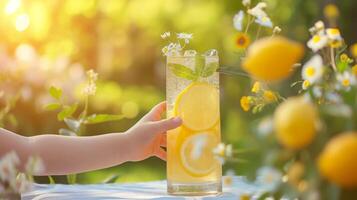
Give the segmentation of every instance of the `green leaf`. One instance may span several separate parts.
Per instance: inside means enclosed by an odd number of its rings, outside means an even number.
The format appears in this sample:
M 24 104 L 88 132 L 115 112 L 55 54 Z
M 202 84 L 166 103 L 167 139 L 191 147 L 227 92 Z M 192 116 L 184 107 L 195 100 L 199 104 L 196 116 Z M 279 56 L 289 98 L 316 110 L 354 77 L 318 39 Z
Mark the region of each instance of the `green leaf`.
M 337 68 L 339 72 L 341 72 L 345 71 L 348 67 L 349 66 L 347 62 L 338 62 L 337 64 Z
M 219 66 L 218 62 L 214 62 L 207 64 L 207 65 L 204 69 L 204 70 L 201 74 L 202 77 L 208 77 L 214 74 L 217 70 Z
M 57 117 L 59 121 L 63 121 L 64 119 L 72 116 L 72 115 L 76 110 L 78 106 L 78 104 L 74 104 L 71 106 L 64 106 L 61 112 L 57 114 Z
M 168 66 L 171 71 L 177 76 L 185 79 L 194 81 L 197 80 L 198 76 L 194 71 L 187 67 L 183 65 L 171 63 L 169 63 Z
M 55 184 L 55 181 L 53 177 L 52 176 L 48 176 L 49 182 L 51 184 Z
M 57 103 L 51 103 L 44 106 L 44 108 L 45 110 L 50 111 L 56 110 L 60 108 L 61 106 L 61 104 Z
M 61 98 L 62 94 L 62 90 L 59 88 L 57 88 L 53 86 L 51 86 L 49 90 L 50 95 L 54 98 L 58 100 Z
M 195 57 L 195 74 L 200 77 L 203 72 L 205 68 L 205 58 L 206 57 L 202 56 L 199 55 Z
M 68 185 L 69 184 L 75 184 L 76 182 L 77 175 L 75 174 L 71 174 L 66 176 L 67 178 Z
M 111 121 L 115 121 L 123 119 L 124 116 L 122 115 L 117 115 L 101 114 L 94 114 L 87 117 L 84 122 L 86 124 L 94 124 L 107 122 Z
M 64 118 L 64 121 L 66 124 L 72 131 L 77 132 L 79 131 L 81 123 L 79 121 L 72 119 L 68 118 Z
M 65 136 L 77 136 L 77 134 L 76 133 L 72 131 L 67 129 L 62 128 L 59 130 L 59 134 Z
M 7 119 L 9 123 L 13 126 L 17 126 L 18 124 L 18 122 L 16 118 L 13 114 L 9 113 L 11 114 L 8 114 Z
M 114 174 L 110 176 L 101 182 L 104 184 L 106 184 L 115 183 L 116 181 L 119 177 L 119 175 L 118 174 Z

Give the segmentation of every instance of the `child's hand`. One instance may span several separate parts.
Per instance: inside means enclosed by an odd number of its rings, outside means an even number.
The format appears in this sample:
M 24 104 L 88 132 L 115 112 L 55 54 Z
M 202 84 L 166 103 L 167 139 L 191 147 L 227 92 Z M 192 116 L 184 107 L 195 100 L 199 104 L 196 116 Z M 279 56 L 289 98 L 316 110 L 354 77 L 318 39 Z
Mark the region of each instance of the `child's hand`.
M 152 156 L 156 156 L 162 159 L 162 160 L 166 160 L 166 151 L 160 147 L 166 147 L 166 131 L 173 129 L 181 125 L 182 121 L 179 117 L 174 118 L 166 119 L 161 120 L 161 115 L 166 109 L 166 102 L 162 102 L 157 105 L 148 113 L 136 124 L 126 132 L 131 148 L 130 147 L 129 157 L 131 161 L 136 161 L 143 160 L 147 158 Z

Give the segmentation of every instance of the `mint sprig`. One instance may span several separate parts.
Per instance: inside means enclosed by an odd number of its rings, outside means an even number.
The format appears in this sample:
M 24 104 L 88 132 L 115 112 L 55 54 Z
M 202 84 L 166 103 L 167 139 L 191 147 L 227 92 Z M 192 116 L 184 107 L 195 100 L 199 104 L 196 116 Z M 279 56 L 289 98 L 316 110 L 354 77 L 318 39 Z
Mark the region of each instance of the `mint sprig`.
M 196 56 L 195 65 L 195 69 L 193 70 L 188 67 L 184 65 L 173 63 L 169 63 L 168 66 L 171 71 L 178 77 L 186 79 L 192 81 L 196 81 L 201 77 L 206 78 L 210 76 L 215 72 L 217 71 L 218 67 L 219 67 L 218 62 L 213 62 L 206 65 L 205 62 L 205 57 L 203 56 Z

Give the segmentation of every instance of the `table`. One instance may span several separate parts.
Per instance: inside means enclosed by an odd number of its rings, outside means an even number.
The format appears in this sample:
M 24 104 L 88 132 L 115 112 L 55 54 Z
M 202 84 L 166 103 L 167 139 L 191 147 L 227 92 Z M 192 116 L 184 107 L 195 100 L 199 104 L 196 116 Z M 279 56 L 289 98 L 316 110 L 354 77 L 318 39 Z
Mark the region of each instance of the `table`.
M 232 178 L 232 184 L 228 186 L 223 186 L 223 193 L 219 195 L 215 196 L 189 197 L 170 196 L 166 192 L 166 181 L 159 181 L 135 183 L 115 184 L 101 184 L 79 185 L 69 185 L 55 184 L 51 185 L 45 184 L 33 184 L 32 190 L 22 195 L 22 199 L 27 200 L 68 200 L 77 199 L 81 200 L 116 199 L 155 199 L 159 200 L 166 199 L 172 200 L 193 199 L 212 199 L 237 200 L 243 194 L 248 194 L 253 195 L 253 200 L 260 194 L 267 191 L 269 187 L 267 187 L 253 183 L 250 183 L 243 177 L 236 176 Z

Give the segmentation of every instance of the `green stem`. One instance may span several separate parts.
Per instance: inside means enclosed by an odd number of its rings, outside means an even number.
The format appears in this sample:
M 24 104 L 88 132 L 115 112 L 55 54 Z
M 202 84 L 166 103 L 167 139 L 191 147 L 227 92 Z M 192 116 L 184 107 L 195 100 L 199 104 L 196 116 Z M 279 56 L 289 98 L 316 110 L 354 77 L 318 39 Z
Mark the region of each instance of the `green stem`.
M 337 68 L 335 62 L 334 50 L 332 46 L 330 49 L 330 54 L 331 64 L 334 71 L 337 72 Z

